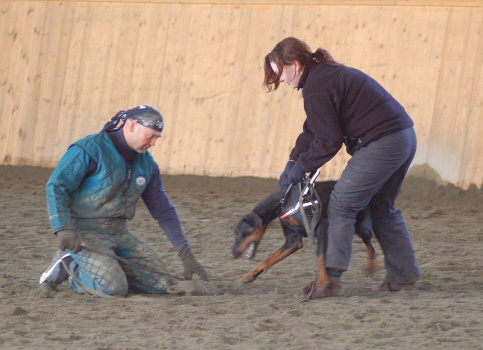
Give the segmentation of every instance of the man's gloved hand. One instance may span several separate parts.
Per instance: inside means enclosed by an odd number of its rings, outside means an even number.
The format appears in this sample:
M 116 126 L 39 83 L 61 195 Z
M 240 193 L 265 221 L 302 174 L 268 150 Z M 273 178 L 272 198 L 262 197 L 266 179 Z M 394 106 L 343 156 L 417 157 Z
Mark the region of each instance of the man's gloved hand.
M 306 171 L 300 166 L 298 162 L 295 162 L 295 163 L 290 170 L 287 175 L 288 185 L 298 183 L 303 181 L 306 175 Z
M 193 273 L 198 275 L 203 281 L 209 281 L 208 276 L 206 271 L 202 265 L 198 262 L 189 248 L 186 248 L 178 254 L 182 261 L 184 268 L 184 278 L 187 280 L 192 280 Z
M 294 165 L 296 161 L 290 160 L 286 163 L 286 165 L 281 175 L 280 176 L 278 183 L 279 188 L 283 189 L 283 188 L 287 187 L 290 183 L 289 181 L 288 183 L 288 174 Z
M 70 229 L 66 229 L 64 230 L 59 231 L 55 234 L 58 236 L 59 240 L 59 248 L 63 251 L 67 249 L 68 249 L 74 252 L 72 253 L 77 253 L 81 251 L 82 247 L 80 239 L 78 235 L 74 230 Z

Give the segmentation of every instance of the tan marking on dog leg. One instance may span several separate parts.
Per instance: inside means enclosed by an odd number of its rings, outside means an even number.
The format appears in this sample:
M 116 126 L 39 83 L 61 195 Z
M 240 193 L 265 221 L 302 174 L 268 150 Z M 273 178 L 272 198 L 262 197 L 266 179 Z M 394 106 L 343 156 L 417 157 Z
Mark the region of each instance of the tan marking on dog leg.
M 254 281 L 258 275 L 262 273 L 267 271 L 276 264 L 287 257 L 303 247 L 303 243 L 301 242 L 294 248 L 288 248 L 290 249 L 281 248 L 276 251 L 272 254 L 266 259 L 258 266 L 243 276 L 242 279 L 243 281 L 250 282 Z
M 292 224 L 296 226 L 301 226 L 301 224 L 292 216 L 291 215 L 288 219 L 288 221 Z
M 316 286 L 315 286 L 317 290 L 322 290 L 328 283 L 328 276 L 326 268 L 325 255 L 326 254 L 322 254 L 316 258 L 316 263 L 318 267 L 318 269 L 316 279 Z
M 372 247 L 368 245 L 366 246 L 367 256 L 368 254 L 367 261 L 367 271 L 369 274 L 373 274 L 377 269 L 377 263 L 376 265 L 375 255 L 373 249 L 371 248 Z

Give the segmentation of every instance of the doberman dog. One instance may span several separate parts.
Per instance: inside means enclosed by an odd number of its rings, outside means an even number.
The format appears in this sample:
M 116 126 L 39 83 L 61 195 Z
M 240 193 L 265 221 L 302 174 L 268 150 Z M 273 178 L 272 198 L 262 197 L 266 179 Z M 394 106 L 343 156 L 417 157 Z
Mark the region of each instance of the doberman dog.
M 300 207 L 293 203 L 294 201 L 300 203 L 300 187 L 293 185 L 288 189 L 279 189 L 261 200 L 250 213 L 244 216 L 237 225 L 235 231 L 236 238 L 232 250 L 232 258 L 239 258 L 245 251 L 248 259 L 254 259 L 257 249 L 270 222 L 278 217 L 286 239 L 285 243 L 258 266 L 243 276 L 242 281 L 246 283 L 251 283 L 262 273 L 266 271 L 285 258 L 303 247 L 302 237 L 307 237 L 307 221 L 301 223 L 300 215 L 293 215 L 297 208 L 300 214 Z M 313 234 L 317 241 L 316 252 L 316 259 L 319 270 L 316 277 L 319 284 L 323 284 L 328 278 L 325 267 L 325 253 L 327 245 L 328 230 L 327 207 L 331 193 L 337 181 L 314 182 L 313 187 L 318 194 L 320 212 L 318 218 L 314 217 L 317 222 L 312 222 Z M 366 270 L 370 273 L 376 270 L 375 251 L 371 242 L 372 234 L 372 220 L 370 214 L 370 208 L 366 207 L 356 215 L 355 232 L 363 241 L 366 247 L 368 258 Z M 304 203 L 301 207 L 310 206 L 311 204 Z M 306 212 L 310 209 L 302 209 Z

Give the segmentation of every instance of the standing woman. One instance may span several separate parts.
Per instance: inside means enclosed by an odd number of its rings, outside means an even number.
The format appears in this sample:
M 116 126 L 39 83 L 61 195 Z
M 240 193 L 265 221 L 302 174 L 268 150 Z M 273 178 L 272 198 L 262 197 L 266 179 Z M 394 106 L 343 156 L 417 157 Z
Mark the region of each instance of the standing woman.
M 405 176 L 415 154 L 417 142 L 412 120 L 401 105 L 376 81 L 361 71 L 343 65 L 334 60 L 328 51 L 319 48 L 313 53 L 306 43 L 296 38 L 290 37 L 279 42 L 265 58 L 264 69 L 264 85 L 269 91 L 276 90 L 283 81 L 296 90 L 302 89 L 306 119 L 278 183 L 281 188 L 302 181 L 306 174 L 313 172 L 332 159 L 344 144 L 351 157 L 331 195 L 328 207 L 328 243 L 326 255 L 326 265 L 330 280 L 324 286 L 315 282 L 315 288 L 310 284 L 300 292 L 294 293 L 296 298 L 321 298 L 342 295 L 343 289 L 340 279 L 349 266 L 356 214 L 370 204 L 373 221 L 373 230 L 383 251 L 386 271 L 385 281 L 375 287 L 373 291 L 395 291 L 416 289 L 420 274 L 411 240 L 401 212 L 394 204 Z

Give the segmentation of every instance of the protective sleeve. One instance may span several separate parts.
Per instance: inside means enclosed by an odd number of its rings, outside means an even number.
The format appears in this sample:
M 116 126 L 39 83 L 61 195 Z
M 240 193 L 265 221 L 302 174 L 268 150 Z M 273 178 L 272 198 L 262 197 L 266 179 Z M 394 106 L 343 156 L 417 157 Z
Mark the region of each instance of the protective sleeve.
M 162 179 L 158 166 L 155 162 L 153 165 L 152 175 L 148 184 L 142 195 L 143 200 L 150 213 L 157 222 L 171 243 L 178 253 L 185 249 L 190 247 L 175 207 L 172 203 L 167 193 L 162 184 Z
M 73 144 L 67 151 L 60 160 L 58 164 L 52 173 L 46 185 L 46 197 L 50 224 L 54 232 L 64 229 L 72 229 L 73 227 L 69 205 L 69 194 L 75 190 L 81 183 L 85 177 L 89 169 L 90 163 L 90 157 L 79 147 Z

